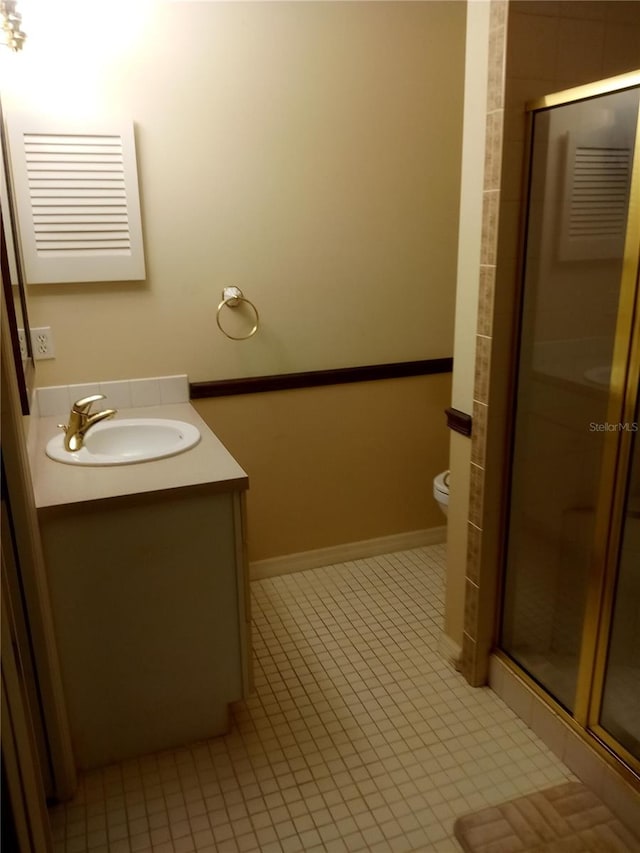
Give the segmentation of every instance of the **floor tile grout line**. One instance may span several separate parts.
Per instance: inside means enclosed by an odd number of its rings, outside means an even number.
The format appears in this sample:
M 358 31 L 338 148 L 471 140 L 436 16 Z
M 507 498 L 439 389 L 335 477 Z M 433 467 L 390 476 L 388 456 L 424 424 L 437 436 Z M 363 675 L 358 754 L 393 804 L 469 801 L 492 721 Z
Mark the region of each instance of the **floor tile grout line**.
M 124 803 L 128 837 L 114 842 L 112 849 L 96 847 L 90 853 L 128 853 L 135 846 L 143 853 L 187 853 L 191 850 L 280 853 L 359 850 L 393 853 L 423 848 L 441 853 L 459 849 L 450 831 L 454 813 L 486 804 L 485 781 L 491 777 L 495 798 L 532 784 L 518 775 L 513 765 L 495 758 L 504 751 L 536 769 L 539 778 L 566 778 L 567 770 L 524 733 L 524 727 L 495 696 L 475 692 L 438 657 L 436 642 L 442 625 L 444 546 L 428 546 L 253 583 L 257 695 L 234 707 L 232 731 L 225 737 L 105 769 L 94 775 L 108 804 L 107 788 L 124 792 L 110 804 Z M 153 781 L 153 765 L 167 777 L 161 788 L 165 812 L 147 816 L 147 833 L 139 812 L 141 788 L 134 785 L 135 774 Z M 181 833 L 180 839 L 151 847 L 152 818 Z M 63 845 L 55 853 L 86 853 Z M 345 813 L 330 803 L 351 804 Z M 169 833 L 158 826 L 157 839 Z M 159 798 L 144 804 L 158 808 Z

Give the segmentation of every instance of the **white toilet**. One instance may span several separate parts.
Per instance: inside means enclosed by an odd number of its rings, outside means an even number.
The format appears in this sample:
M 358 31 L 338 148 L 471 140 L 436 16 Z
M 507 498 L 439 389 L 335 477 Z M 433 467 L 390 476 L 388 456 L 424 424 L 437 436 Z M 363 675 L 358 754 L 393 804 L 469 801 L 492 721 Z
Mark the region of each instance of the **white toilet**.
M 446 470 L 435 477 L 433 481 L 433 495 L 445 515 L 448 515 L 449 488 L 449 470 Z

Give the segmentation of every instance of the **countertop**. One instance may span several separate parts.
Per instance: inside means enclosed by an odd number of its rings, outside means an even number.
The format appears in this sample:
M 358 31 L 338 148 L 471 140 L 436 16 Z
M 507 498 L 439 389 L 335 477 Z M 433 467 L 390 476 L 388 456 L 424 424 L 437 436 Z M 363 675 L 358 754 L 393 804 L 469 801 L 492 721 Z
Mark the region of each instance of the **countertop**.
M 29 454 L 36 506 L 39 509 L 125 496 L 207 485 L 217 492 L 245 490 L 248 486 L 248 476 L 189 403 L 174 404 L 140 408 L 120 409 L 116 418 L 165 418 L 185 421 L 198 427 L 202 438 L 196 446 L 178 455 L 157 460 L 118 466 L 79 466 L 59 463 L 46 456 L 45 447 L 50 438 L 59 433 L 59 417 L 34 418 L 30 428 L 34 433 L 29 443 Z

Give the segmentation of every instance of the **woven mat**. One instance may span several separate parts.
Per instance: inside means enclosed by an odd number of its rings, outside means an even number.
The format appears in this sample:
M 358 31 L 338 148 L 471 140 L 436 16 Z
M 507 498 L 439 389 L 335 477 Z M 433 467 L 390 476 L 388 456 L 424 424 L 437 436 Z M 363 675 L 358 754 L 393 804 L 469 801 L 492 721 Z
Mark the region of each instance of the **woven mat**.
M 580 783 L 571 782 L 507 802 L 457 819 L 454 826 L 455 836 L 467 853 L 556 853 L 640 853 L 640 842 L 611 812 L 594 793 Z

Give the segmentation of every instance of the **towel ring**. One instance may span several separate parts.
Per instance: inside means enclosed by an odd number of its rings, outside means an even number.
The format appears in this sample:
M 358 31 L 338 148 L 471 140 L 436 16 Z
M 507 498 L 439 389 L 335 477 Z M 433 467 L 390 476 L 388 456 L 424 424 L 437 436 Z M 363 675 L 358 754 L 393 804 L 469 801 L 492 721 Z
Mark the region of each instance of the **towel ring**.
M 222 300 L 218 305 L 216 317 L 217 325 L 224 335 L 233 340 L 245 340 L 251 338 L 257 331 L 259 327 L 259 314 L 257 309 L 253 303 L 245 297 L 240 289 L 232 286 L 224 288 L 222 294 Z M 255 314 L 255 322 L 248 334 L 241 336 L 232 335 L 223 328 L 220 318 L 221 312 L 224 307 L 236 308 L 242 302 L 248 304 Z

